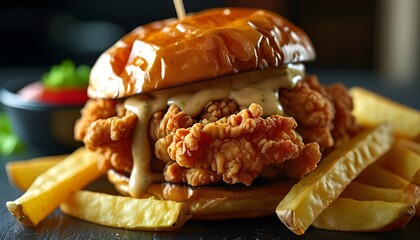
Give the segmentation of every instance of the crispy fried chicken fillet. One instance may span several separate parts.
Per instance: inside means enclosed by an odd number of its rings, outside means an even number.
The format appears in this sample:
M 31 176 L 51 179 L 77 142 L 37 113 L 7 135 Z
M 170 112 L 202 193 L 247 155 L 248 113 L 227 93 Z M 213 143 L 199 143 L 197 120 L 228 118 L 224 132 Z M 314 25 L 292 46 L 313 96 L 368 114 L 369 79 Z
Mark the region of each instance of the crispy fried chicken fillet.
M 89 125 L 99 119 L 106 119 L 117 115 L 117 101 L 104 99 L 98 100 L 88 100 L 85 105 L 81 111 L 82 117 L 76 121 L 75 125 L 75 129 L 74 136 L 76 140 L 83 140 L 85 136 L 88 131 Z
M 294 130 L 297 125 L 293 118 L 275 115 L 262 119 L 263 109 L 258 104 L 251 104 L 249 108 L 242 110 L 238 113 L 212 123 L 204 124 L 198 123 L 187 129 L 180 129 L 155 143 L 156 148 L 167 148 L 168 156 L 164 158 L 175 160 L 172 164 L 167 167 L 164 173 L 165 179 L 170 182 L 185 182 L 190 185 L 196 186 L 213 183 L 219 179 L 212 174 L 208 178 L 198 177 L 189 178 L 189 169 L 200 169 L 204 174 L 212 171 L 223 177 L 223 181 L 230 184 L 241 183 L 248 185 L 262 173 L 264 166 L 275 164 L 277 165 L 285 161 L 301 157 L 301 153 L 308 151 L 316 153 L 304 156 L 310 159 L 304 163 L 311 165 L 307 169 L 299 168 L 304 172 L 288 172 L 288 177 L 301 178 L 315 168 L 321 156 L 318 145 L 314 144 L 303 145 Z
M 362 128 L 356 123 L 356 119 L 352 114 L 353 106 L 353 102 L 349 94 L 347 89 L 342 83 L 336 83 L 326 87 L 327 95 L 330 100 L 333 104 L 336 112 L 335 117 L 333 120 L 333 124 L 332 135 L 334 139 L 335 143 L 335 147 L 340 146 L 352 137 L 356 135 Z
M 150 138 L 155 142 L 154 147 L 156 159 L 152 162 L 164 162 L 163 167 L 157 168 L 155 163 L 154 170 L 162 171 L 166 181 L 177 183 L 184 183 L 195 186 L 224 182 L 231 184 L 240 183 L 248 185 L 263 172 L 265 167 L 275 166 L 277 170 L 276 179 L 280 176 L 287 176 L 295 178 L 300 178 L 313 170 L 321 158 L 321 154 L 317 142 L 305 145 L 295 131 L 297 124 L 293 118 L 275 115 L 262 119 L 263 110 L 261 106 L 253 104 L 248 108 L 238 112 L 239 108 L 235 101 L 226 99 L 208 102 L 198 119 L 193 119 L 174 105 L 170 106 L 164 115 L 163 111 L 155 113 L 151 119 L 149 128 Z M 102 156 L 99 162 L 101 170 L 106 171 L 110 168 L 129 176 L 132 159 L 130 155 L 131 137 L 129 133 L 134 131 L 135 125 L 135 115 L 127 111 L 122 115 L 118 115 L 103 119 L 98 110 L 103 104 L 100 99 L 95 107 L 95 99 L 90 102 L 82 112 L 82 116 L 75 128 L 76 136 L 80 136 L 89 149 L 98 151 Z M 91 117 L 85 118 L 85 114 Z
M 331 133 L 333 137 L 335 147 L 339 146 L 353 136 L 360 130 L 360 126 L 356 123 L 356 119 L 351 113 L 353 109 L 353 103 L 348 91 L 347 87 L 340 83 L 336 83 L 329 85 L 321 85 L 316 75 L 309 75 L 305 78 L 305 82 L 313 89 L 321 93 L 323 96 L 328 98 L 334 108 L 335 114 L 332 122 L 333 126 Z
M 300 178 L 313 170 L 321 157 L 321 152 L 328 153 L 330 149 L 344 142 L 360 129 L 351 114 L 352 102 L 345 86 L 338 84 L 327 86 L 320 84 L 316 76 L 308 76 L 292 90 L 280 89 L 279 98 L 288 117 L 276 115 L 262 118 L 263 110 L 259 105 L 253 104 L 247 109 L 240 110 L 238 105 L 235 101 L 227 99 L 211 101 L 206 105 L 198 117 L 193 118 L 181 110 L 176 105 L 172 105 L 165 111 L 156 112 L 152 117 L 149 124 L 149 134 L 155 154 L 151 166 L 154 171 L 162 172 L 166 181 L 176 183 L 184 183 L 195 186 L 225 182 L 230 184 L 241 183 L 249 186 L 256 177 L 275 179 L 281 176 Z M 99 166 L 102 171 L 112 169 L 129 176 L 132 168 L 131 146 L 133 133 L 136 125 L 137 116 L 123 108 L 117 100 L 89 100 L 82 112 L 82 117 L 77 123 L 75 129 L 75 137 L 84 142 L 87 148 L 100 152 Z M 296 133 L 295 128 L 303 140 L 303 143 Z
M 298 126 L 297 130 L 302 136 L 305 143 L 317 142 L 324 151 L 324 153 L 340 145 L 360 130 L 351 112 L 353 108 L 352 100 L 346 88 L 343 84 L 337 83 L 327 86 L 321 85 L 316 75 L 306 75 L 305 79 L 295 88 L 290 90 L 281 90 L 279 94 L 279 99 L 284 108 L 285 112 L 297 120 Z
M 279 99 L 286 113 L 291 116 L 297 121 L 299 125 L 297 129 L 300 135 L 302 135 L 304 142 L 316 142 L 323 148 L 332 147 L 334 144 L 334 140 L 331 133 L 333 126 L 332 122 L 335 115 L 335 111 L 333 105 L 325 95 L 313 88 L 308 83 L 312 77 L 306 76 L 304 80 L 291 90 L 282 89 L 279 93 Z
M 138 118 L 134 114 L 127 112 L 117 100 L 107 100 L 103 99 L 95 100 L 89 99 L 81 111 L 82 117 L 76 122 L 74 134 L 76 140 L 84 141 L 87 148 L 98 151 L 99 155 L 98 164 L 100 170 L 105 171 L 108 169 L 113 168 L 119 171 L 130 172 L 132 167 L 131 145 L 133 129 Z

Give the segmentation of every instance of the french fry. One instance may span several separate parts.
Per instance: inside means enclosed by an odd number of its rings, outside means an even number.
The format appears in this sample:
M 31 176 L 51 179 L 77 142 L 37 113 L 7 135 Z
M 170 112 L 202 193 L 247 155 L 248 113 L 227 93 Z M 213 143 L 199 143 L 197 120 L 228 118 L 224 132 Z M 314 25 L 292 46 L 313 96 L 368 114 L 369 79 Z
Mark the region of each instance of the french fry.
M 146 199 L 139 199 L 127 197 L 108 195 L 108 194 L 79 190 L 68 199 L 60 205 L 60 210 L 66 214 L 83 220 L 107 226 L 129 229 L 144 230 L 169 230 L 181 227 L 191 216 L 189 212 L 189 208 L 187 204 L 173 201 Z
M 349 198 L 362 201 L 377 200 L 389 202 L 399 202 L 404 203 L 411 204 L 415 206 L 416 210 L 415 216 L 420 216 L 420 211 L 417 209 L 420 209 L 420 187 L 414 184 L 408 184 L 404 189 L 382 188 L 369 185 L 355 181 L 354 181 L 350 184 L 349 184 L 340 196 L 344 198 Z
M 414 138 L 412 138 L 413 142 L 414 140 L 415 142 L 420 144 L 420 134 L 419 134 Z
M 14 201 L 8 201 L 6 205 L 8 209 L 17 220 L 21 223 L 28 226 L 35 226 L 57 207 L 67 198 L 73 193 L 99 177 L 100 173 L 97 168 L 97 158 L 96 154 L 87 150 L 80 148 L 59 163 L 55 165 L 39 176 L 24 194 Z
M 276 208 L 276 214 L 280 219 L 290 230 L 299 235 L 303 234 L 306 230 L 315 220 L 321 212 L 337 198 L 348 184 L 365 168 L 386 152 L 391 146 L 393 140 L 392 131 L 388 124 L 383 124 L 367 130 L 359 134 L 348 142 L 348 143 L 337 149 L 321 160 L 319 166 L 311 173 L 306 176 L 293 186 L 289 192 Z
M 408 148 L 420 155 L 420 143 L 414 141 L 410 139 L 403 138 L 399 138 L 397 141 L 400 145 Z
M 68 155 L 60 155 L 58 156 L 52 156 L 37 158 L 29 160 L 21 161 L 16 161 L 10 162 L 6 164 L 6 172 L 10 183 L 18 188 L 22 190 L 27 190 L 37 177 L 48 169 L 64 159 Z
M 407 224 L 414 215 L 415 209 L 413 205 L 405 203 L 396 202 L 374 201 L 360 201 L 352 199 L 339 197 L 325 209 L 311 225 L 317 228 L 328 230 L 343 231 L 373 232 L 384 231 L 388 231 L 402 228 Z
M 420 155 L 403 145 L 396 143 L 387 153 L 380 161 L 380 165 L 392 172 L 406 179 L 410 182 L 416 173 L 420 168 Z
M 396 174 L 380 166 L 379 164 L 375 163 L 368 167 L 363 171 L 359 175 L 356 179 L 357 181 L 378 187 L 387 188 L 402 189 L 411 183 L 410 182 Z
M 420 217 L 420 186 L 419 186 L 415 184 L 409 184 L 405 189 L 405 191 L 409 194 L 405 195 L 408 197 L 406 202 L 412 204 L 416 207 L 416 212 L 415 216 L 418 217 Z
M 356 179 L 357 181 L 377 187 L 382 188 L 401 189 L 405 189 L 407 196 L 410 203 L 414 204 L 416 208 L 420 208 L 420 187 L 416 184 L 410 182 L 397 174 L 394 173 L 389 170 L 382 167 L 379 163 L 375 163 L 364 170 Z M 416 211 L 416 216 L 420 216 L 420 211 Z M 378 195 L 378 200 L 382 200 Z
M 384 188 L 372 186 L 361 182 L 353 181 L 346 188 L 342 193 L 340 197 L 353 199 L 362 201 L 364 200 L 368 201 L 369 200 L 378 200 L 390 202 L 400 202 L 412 204 L 416 203 L 415 199 L 419 197 L 414 196 L 416 193 L 415 189 L 413 189 L 414 185 L 410 185 L 403 189 Z
M 415 184 L 420 186 L 420 168 L 415 174 L 412 179 L 412 182 Z
M 391 123 L 396 134 L 410 138 L 414 138 L 420 135 L 420 112 L 416 110 L 403 105 L 360 87 L 354 87 L 349 90 L 350 95 L 352 96 L 354 105 L 353 114 L 358 122 L 363 125 L 371 126 L 383 122 L 387 122 Z

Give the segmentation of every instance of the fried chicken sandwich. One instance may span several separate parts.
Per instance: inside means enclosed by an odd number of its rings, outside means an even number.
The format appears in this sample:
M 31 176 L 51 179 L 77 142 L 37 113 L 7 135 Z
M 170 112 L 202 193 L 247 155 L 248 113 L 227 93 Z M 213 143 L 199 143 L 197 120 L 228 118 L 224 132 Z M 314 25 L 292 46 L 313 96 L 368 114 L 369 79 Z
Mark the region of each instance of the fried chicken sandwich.
M 294 182 L 314 170 L 322 156 L 338 145 L 343 143 L 357 131 L 357 126 L 351 114 L 352 102 L 345 87 L 340 84 L 325 86 L 319 83 L 316 77 L 305 73 L 304 63 L 315 59 L 314 47 L 306 34 L 299 28 L 277 14 L 265 10 L 234 8 L 208 10 L 190 15 L 181 20 L 171 19 L 154 22 L 137 28 L 125 36 L 100 56 L 92 69 L 88 93 L 91 99 L 87 102 L 75 127 L 75 138 L 84 142 L 86 147 L 99 153 L 98 165 L 120 193 L 134 197 L 154 196 L 161 199 L 168 199 L 190 203 L 196 218 L 209 219 L 220 219 L 244 217 L 256 217 L 274 214 L 275 207 Z M 256 200 L 258 207 L 250 206 L 249 198 Z

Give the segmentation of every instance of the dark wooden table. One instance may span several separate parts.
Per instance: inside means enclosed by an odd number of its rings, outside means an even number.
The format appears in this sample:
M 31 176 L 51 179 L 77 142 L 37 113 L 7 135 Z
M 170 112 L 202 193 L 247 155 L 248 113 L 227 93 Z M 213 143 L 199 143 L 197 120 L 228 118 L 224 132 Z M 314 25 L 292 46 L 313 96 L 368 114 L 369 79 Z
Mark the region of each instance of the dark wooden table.
M 236 220 L 216 222 L 196 221 L 189 221 L 179 230 L 172 232 L 154 232 L 132 231 L 101 226 L 86 222 L 64 215 L 58 210 L 49 216 L 36 227 L 32 228 L 23 227 L 10 215 L 5 206 L 6 201 L 15 199 L 23 193 L 9 184 L 6 175 L 4 166 L 7 161 L 19 160 L 34 157 L 40 153 L 27 152 L 23 154 L 0 159 L 0 239 L 128 239 L 353 239 L 420 239 L 420 218 L 414 218 L 403 230 L 380 233 L 357 233 L 326 231 L 311 228 L 302 236 L 296 236 L 283 226 L 276 216 L 258 219 Z M 343 81 L 347 86 L 361 85 L 418 109 L 420 105 L 420 81 L 403 85 L 392 83 L 381 83 L 370 74 L 354 72 L 348 73 L 327 71 L 329 72 L 319 72 L 320 79 L 324 82 Z M 95 183 L 90 188 L 100 187 L 107 188 L 107 183 L 100 181 Z

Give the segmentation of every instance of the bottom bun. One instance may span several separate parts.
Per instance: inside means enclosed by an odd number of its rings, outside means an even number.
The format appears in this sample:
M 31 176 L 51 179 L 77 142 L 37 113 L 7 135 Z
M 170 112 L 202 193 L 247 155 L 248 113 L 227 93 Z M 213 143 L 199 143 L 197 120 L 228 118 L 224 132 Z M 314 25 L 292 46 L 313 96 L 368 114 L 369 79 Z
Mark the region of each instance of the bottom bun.
M 172 200 L 189 204 L 193 219 L 212 220 L 219 220 L 245 218 L 253 218 L 274 215 L 276 207 L 296 182 L 296 180 L 290 179 L 282 179 L 274 182 L 252 186 L 232 186 L 228 185 L 218 186 L 206 186 L 194 187 L 180 184 L 164 183 L 157 183 L 151 184 L 148 190 L 148 196 L 153 196 L 159 199 L 166 200 Z M 128 184 L 129 178 L 112 170 L 108 170 L 107 175 L 109 180 L 121 194 L 128 195 Z

